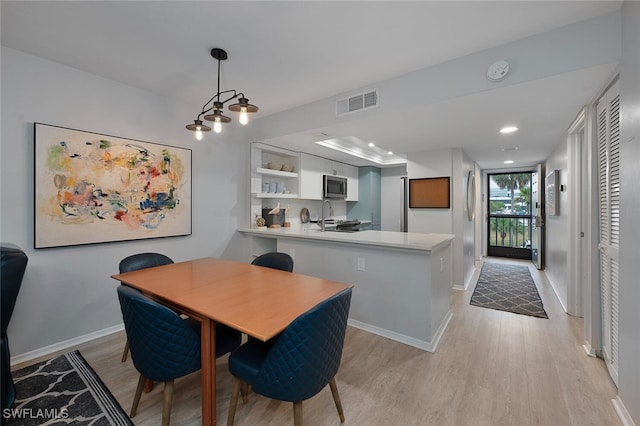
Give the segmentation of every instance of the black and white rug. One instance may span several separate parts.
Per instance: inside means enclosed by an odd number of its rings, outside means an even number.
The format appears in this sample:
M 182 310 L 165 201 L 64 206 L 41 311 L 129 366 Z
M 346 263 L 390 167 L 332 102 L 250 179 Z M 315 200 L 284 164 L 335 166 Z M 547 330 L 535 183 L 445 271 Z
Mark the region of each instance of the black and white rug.
M 132 422 L 95 372 L 81 355 L 79 351 L 75 351 L 16 371 L 12 373 L 16 389 L 16 400 L 10 409 L 4 410 L 2 414 L 7 425 L 29 426 L 34 425 L 61 425 L 65 424 L 100 426 L 120 425 L 131 426 Z
M 520 314 L 543 318 L 548 318 L 535 284 L 530 274 L 528 267 L 524 266 L 489 262 L 485 262 L 483 266 L 475 289 L 469 304 L 477 306 Z

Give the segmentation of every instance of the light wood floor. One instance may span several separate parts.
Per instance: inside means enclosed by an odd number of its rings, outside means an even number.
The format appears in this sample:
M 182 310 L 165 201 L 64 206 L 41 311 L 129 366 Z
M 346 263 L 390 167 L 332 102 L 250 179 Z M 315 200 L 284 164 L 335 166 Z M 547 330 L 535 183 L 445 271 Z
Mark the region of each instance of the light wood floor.
M 602 360 L 588 357 L 582 349 L 582 320 L 565 314 L 544 277 L 531 266 L 531 271 L 549 316 L 548 320 L 491 310 L 468 305 L 473 290 L 451 292 L 453 317 L 435 353 L 430 353 L 353 328 L 348 328 L 342 362 L 337 381 L 348 425 L 474 425 L 620 425 L 610 401 L 617 395 Z M 130 360 L 122 364 L 120 359 L 125 340 L 123 332 L 82 345 L 79 349 L 126 411 L 130 409 L 138 377 Z M 238 404 L 235 425 L 293 425 L 293 404 L 277 402 L 252 394 L 247 405 Z M 173 404 L 172 425 L 200 425 L 200 375 L 196 373 L 176 381 Z M 336 425 L 340 423 L 329 388 L 304 403 L 305 425 Z M 160 425 L 163 387 L 157 386 L 151 394 L 143 394 L 135 421 L 136 425 Z M 227 365 L 227 357 L 218 360 L 217 392 L 218 424 L 225 424 L 232 382 Z

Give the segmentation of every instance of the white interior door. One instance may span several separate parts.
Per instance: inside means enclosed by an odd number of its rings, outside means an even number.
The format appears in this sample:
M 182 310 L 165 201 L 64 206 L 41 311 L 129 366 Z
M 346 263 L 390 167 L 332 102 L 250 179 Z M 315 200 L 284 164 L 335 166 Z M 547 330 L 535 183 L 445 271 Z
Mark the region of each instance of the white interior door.
M 602 333 L 603 355 L 610 374 L 617 386 L 618 380 L 618 317 L 619 295 L 619 234 L 620 212 L 620 145 L 619 134 L 620 110 L 619 83 L 615 83 L 597 103 L 598 137 L 599 224 L 600 228 L 599 248 L 600 252 L 600 273 L 602 301 Z

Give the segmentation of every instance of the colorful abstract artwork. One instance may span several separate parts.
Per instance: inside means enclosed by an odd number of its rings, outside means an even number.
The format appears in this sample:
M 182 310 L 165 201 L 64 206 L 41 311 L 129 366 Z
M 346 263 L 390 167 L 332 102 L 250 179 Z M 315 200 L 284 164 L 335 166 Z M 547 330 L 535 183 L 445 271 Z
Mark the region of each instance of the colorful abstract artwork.
M 35 248 L 44 248 L 187 235 L 191 235 L 191 150 L 36 123 L 34 127 L 35 143 Z

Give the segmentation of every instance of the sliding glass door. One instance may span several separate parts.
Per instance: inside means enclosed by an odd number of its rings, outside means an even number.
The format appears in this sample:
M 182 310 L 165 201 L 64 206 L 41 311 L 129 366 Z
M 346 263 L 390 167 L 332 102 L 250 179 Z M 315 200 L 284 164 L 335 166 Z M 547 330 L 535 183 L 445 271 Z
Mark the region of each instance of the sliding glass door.
M 510 173 L 490 174 L 488 179 L 489 185 L 488 192 L 489 196 L 488 211 L 488 256 L 494 256 L 527 259 L 531 259 L 532 219 L 531 210 L 531 171 L 521 173 Z

